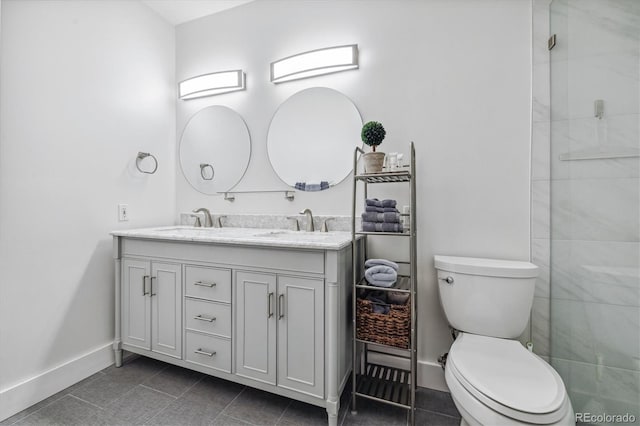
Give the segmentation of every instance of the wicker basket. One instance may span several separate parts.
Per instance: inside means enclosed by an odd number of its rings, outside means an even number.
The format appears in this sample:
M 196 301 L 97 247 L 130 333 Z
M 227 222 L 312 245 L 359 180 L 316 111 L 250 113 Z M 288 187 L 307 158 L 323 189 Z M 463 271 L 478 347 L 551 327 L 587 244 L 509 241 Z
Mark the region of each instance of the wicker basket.
M 410 339 L 410 298 L 405 305 L 397 305 L 393 304 L 387 305 L 390 309 L 388 314 L 382 314 L 373 312 L 373 307 L 374 303 L 365 299 L 357 298 L 357 334 L 357 339 L 405 349 L 409 349 Z

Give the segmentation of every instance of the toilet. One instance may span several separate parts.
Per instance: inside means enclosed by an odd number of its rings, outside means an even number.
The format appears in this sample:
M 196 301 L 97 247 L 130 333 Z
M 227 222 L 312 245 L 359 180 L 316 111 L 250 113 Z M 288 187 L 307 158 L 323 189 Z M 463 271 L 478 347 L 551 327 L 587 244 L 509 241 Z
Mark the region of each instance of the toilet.
M 575 425 L 573 410 L 562 379 L 550 365 L 525 347 L 517 340 L 527 325 L 532 305 L 538 267 L 528 262 L 445 256 L 434 256 L 442 307 L 449 323 L 458 333 L 446 359 L 445 378 L 453 400 L 462 417 L 461 425 L 482 426 L 523 425 Z

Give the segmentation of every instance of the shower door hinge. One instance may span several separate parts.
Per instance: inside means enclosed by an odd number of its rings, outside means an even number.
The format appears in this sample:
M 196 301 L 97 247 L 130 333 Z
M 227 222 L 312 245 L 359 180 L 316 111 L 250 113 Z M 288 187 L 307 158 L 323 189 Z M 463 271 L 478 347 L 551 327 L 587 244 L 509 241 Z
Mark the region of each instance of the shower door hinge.
M 553 34 L 548 40 L 548 50 L 552 50 L 556 44 L 556 34 Z

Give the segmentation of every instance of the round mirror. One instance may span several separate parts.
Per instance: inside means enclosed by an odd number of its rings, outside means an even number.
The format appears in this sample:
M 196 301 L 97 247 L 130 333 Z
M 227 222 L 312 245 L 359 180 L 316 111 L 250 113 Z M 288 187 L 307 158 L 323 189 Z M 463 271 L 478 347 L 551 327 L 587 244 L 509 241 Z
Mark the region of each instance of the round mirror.
M 197 190 L 206 194 L 214 194 L 229 190 L 238 183 L 244 174 L 249 162 L 251 149 L 249 131 L 242 117 L 232 109 L 222 106 L 211 106 L 198 111 L 188 122 L 181 137 L 179 152 L 181 168 L 186 180 Z
M 362 119 L 356 107 L 348 97 L 333 89 L 318 87 L 303 90 L 293 95 L 280 105 L 273 118 L 268 131 L 267 144 L 268 156 L 274 170 L 285 183 L 300 190 L 320 190 L 337 184 L 348 176 L 353 167 L 353 154 L 355 147 L 363 145 L 360 139 Z

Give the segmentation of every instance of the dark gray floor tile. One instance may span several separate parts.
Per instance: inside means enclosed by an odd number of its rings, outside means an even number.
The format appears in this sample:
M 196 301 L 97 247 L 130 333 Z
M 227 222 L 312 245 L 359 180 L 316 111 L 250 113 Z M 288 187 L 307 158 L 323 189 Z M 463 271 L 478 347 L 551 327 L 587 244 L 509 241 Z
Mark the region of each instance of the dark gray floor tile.
M 214 421 L 210 426 L 254 426 L 250 423 L 221 414 Z
M 166 368 L 167 364 L 149 358 L 141 357 L 133 357 L 120 368 L 110 367 L 104 370 L 102 374 L 93 380 L 78 388 L 73 390 L 71 394 L 100 407 L 105 408 L 111 404 L 125 393 L 130 391 L 137 385 L 159 373 Z
M 106 376 L 116 379 L 122 382 L 127 382 L 137 385 L 163 370 L 170 365 L 147 357 L 139 356 L 141 357 L 133 357 L 126 360 L 121 367 L 117 368 L 114 366 L 109 367 L 103 371 Z
M 176 366 L 171 365 L 141 383 L 144 385 L 153 389 L 178 397 L 190 388 L 204 376 L 202 373 Z
M 67 395 L 17 422 L 16 425 L 84 425 L 86 419 L 98 412 L 98 408 L 86 402 L 80 400 L 70 395 Z
M 0 425 L 11 425 L 33 413 L 64 397 L 67 393 L 65 391 L 61 391 L 49 397 L 6 419 L 1 422 L 0 421 Z
M 257 425 L 275 425 L 291 401 L 287 398 L 250 388 L 246 388 L 234 401 L 225 408 L 223 414 Z
M 430 411 L 425 411 L 417 408 L 416 413 L 415 424 L 422 426 L 460 426 L 460 417 L 452 417 L 435 413 Z
M 366 398 L 358 398 L 357 403 L 357 414 L 353 414 L 348 410 L 343 421 L 343 425 L 347 426 L 352 425 L 381 426 L 405 426 L 407 423 L 407 418 L 408 410 L 398 407 L 365 399 Z
M 49 397 L 6 419 L 0 422 L 0 425 L 5 426 L 13 424 L 25 417 L 39 410 L 71 393 L 71 392 L 84 386 L 98 378 L 103 376 L 103 373 L 99 372 Z
M 133 389 L 136 385 L 120 378 L 105 374 L 102 376 L 82 387 L 73 391 L 72 395 L 96 405 L 102 408 L 105 408 L 126 393 Z
M 209 405 L 222 410 L 238 396 L 244 389 L 243 385 L 209 376 L 206 376 L 192 387 L 179 398 L 191 401 Z
M 175 398 L 165 394 L 143 386 L 139 384 L 129 392 L 123 395 L 108 406 L 105 412 L 120 421 L 130 424 L 141 424 L 157 414 L 171 403 L 175 401 Z
M 86 419 L 85 426 L 129 426 L 129 423 L 116 419 L 113 415 L 108 413 L 104 410 L 100 410 L 99 412 L 92 416 Z
M 326 408 L 312 405 L 298 401 L 291 401 L 291 402 L 280 419 L 277 424 L 284 426 L 301 426 L 299 425 L 312 426 L 314 425 L 323 426 L 327 425 L 327 415 Z
M 157 415 L 145 422 L 148 425 L 187 426 L 206 426 L 212 424 L 215 419 L 222 411 L 211 404 L 206 404 L 182 399 L 178 399 L 170 404 Z
M 416 407 L 422 409 L 454 417 L 461 417 L 449 393 L 426 388 L 418 388 L 416 395 Z

